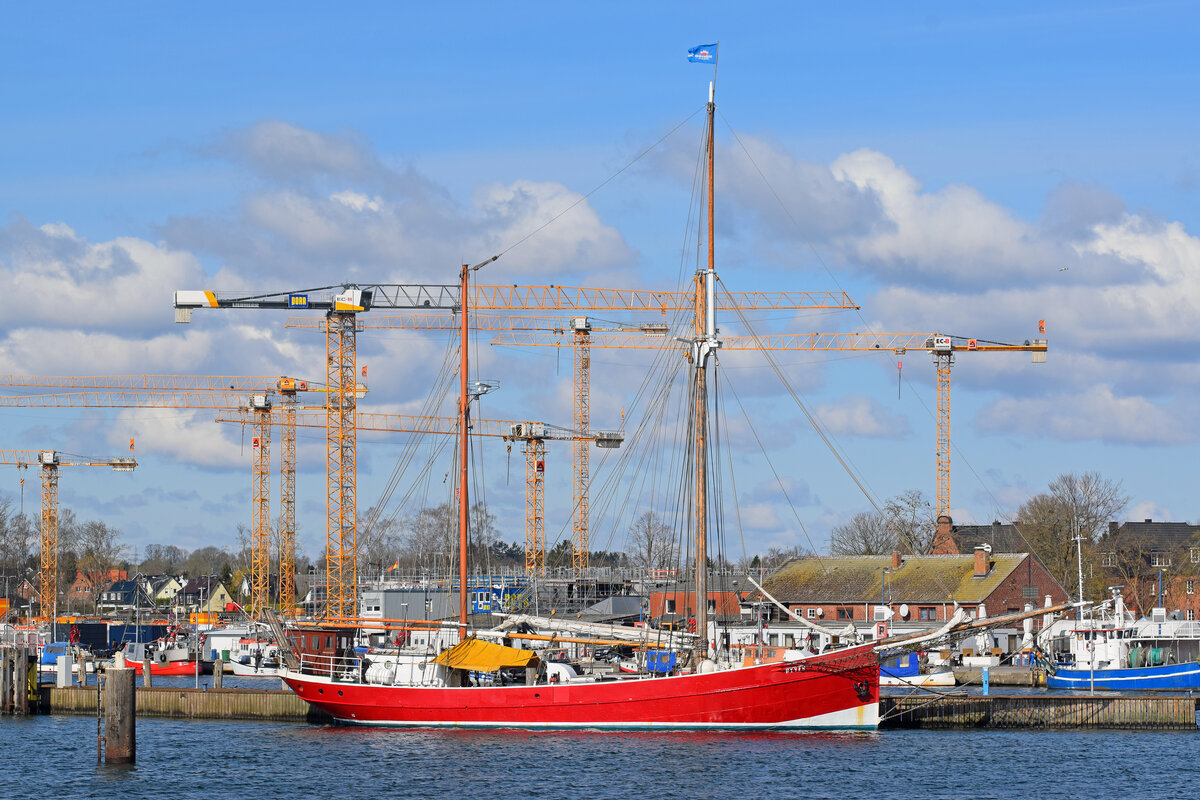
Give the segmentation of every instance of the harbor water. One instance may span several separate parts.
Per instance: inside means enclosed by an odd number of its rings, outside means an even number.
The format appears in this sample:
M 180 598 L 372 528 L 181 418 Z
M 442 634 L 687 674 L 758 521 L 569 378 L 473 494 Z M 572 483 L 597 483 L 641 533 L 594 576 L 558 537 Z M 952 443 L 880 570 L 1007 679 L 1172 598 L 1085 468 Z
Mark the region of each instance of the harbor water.
M 1190 797 L 1200 794 L 1200 772 L 1193 768 L 1197 732 L 884 731 L 775 734 L 405 731 L 296 724 L 195 721 L 143 718 L 137 721 L 137 764 L 126 767 L 96 765 L 96 720 L 85 716 L 0 717 L 0 735 L 8 765 L 3 795 L 14 798 L 189 798 L 216 797 L 295 798 L 349 796 L 413 798 L 518 795 L 523 797 L 828 798 L 920 797 L 925 798 L 1087 798 Z

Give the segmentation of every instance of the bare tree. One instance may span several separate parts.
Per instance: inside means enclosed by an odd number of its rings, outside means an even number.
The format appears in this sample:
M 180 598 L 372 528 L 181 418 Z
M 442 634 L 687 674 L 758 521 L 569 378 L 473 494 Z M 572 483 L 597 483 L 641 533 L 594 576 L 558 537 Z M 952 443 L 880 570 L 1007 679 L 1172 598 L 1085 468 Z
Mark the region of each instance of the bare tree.
M 79 569 L 89 580 L 93 588 L 93 603 L 97 602 L 109 579 L 112 571 L 116 569 L 124 555 L 125 548 L 121 541 L 121 531 L 100 521 L 89 521 L 79 527 L 78 540 L 81 551 L 78 563 Z
M 32 544 L 34 540 L 34 529 L 31 521 L 25 514 L 12 514 L 12 501 L 8 498 L 0 498 L 0 573 L 8 578 L 4 582 L 10 596 L 18 589 L 21 577 L 32 556 Z
M 429 570 L 448 569 L 452 555 L 457 549 L 457 521 L 454 507 L 447 503 L 438 506 L 423 508 L 404 521 L 401 534 L 404 542 L 405 559 L 412 567 Z
M 883 509 L 886 524 L 896 537 L 901 551 L 914 554 L 927 554 L 932 551 L 936 532 L 936 514 L 933 506 L 920 490 L 911 489 L 888 500 Z
M 1102 546 L 1102 563 L 1107 574 L 1123 587 L 1122 591 L 1127 605 L 1142 610 L 1153 608 L 1157 589 L 1158 568 L 1153 565 L 1152 557 L 1157 552 L 1149 538 L 1140 533 L 1132 533 L 1126 529 L 1116 536 L 1107 538 Z M 1165 570 L 1180 560 L 1178 553 L 1170 553 L 1163 559 L 1162 566 Z
M 889 525 L 884 514 L 877 512 L 860 512 L 855 514 L 846 522 L 834 527 L 831 532 L 830 551 L 831 555 L 877 555 L 890 553 L 898 549 L 900 543 L 895 529 Z
M 645 569 L 665 569 L 674 565 L 674 534 L 654 511 L 645 511 L 631 526 L 627 534 L 628 551 L 630 559 L 635 566 Z
M 226 550 L 211 545 L 191 551 L 183 565 L 183 572 L 190 577 L 196 577 L 211 574 L 223 573 L 235 558 Z
M 188 559 L 188 551 L 175 545 L 150 544 L 145 547 L 145 556 L 140 566 L 140 570 L 145 574 L 166 573 L 172 573 L 178 570 Z
M 403 545 L 400 534 L 400 525 L 392 518 L 384 518 L 376 506 L 366 512 L 357 534 L 357 549 L 360 572 L 370 573 L 374 569 L 382 569 L 392 565 L 398 557 Z
M 1107 529 L 1109 521 L 1114 519 L 1123 512 L 1131 498 L 1122 489 L 1121 483 L 1104 478 L 1094 471 L 1081 474 L 1063 473 L 1048 484 L 1049 494 L 1060 501 L 1069 512 L 1073 529 L 1095 544 Z
M 1091 472 L 1080 475 L 1065 473 L 1050 481 L 1047 492 L 1033 496 L 1021 506 L 1016 515 L 1016 525 L 1033 552 L 1059 582 L 1071 592 L 1079 583 L 1076 534 L 1082 536 L 1082 555 L 1086 595 L 1094 597 L 1103 590 L 1103 568 L 1096 561 L 1097 553 L 1096 544 L 1112 519 L 1121 514 L 1129 500 L 1119 484 Z

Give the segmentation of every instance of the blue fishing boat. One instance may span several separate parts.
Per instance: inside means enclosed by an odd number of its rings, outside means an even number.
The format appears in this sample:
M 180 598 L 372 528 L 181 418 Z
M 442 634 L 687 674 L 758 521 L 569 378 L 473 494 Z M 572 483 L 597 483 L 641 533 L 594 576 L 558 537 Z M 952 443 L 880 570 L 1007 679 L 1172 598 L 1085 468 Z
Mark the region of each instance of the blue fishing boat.
M 1094 689 L 1114 691 L 1187 691 L 1200 689 L 1200 662 L 1190 662 L 1118 669 L 1096 669 L 1060 668 L 1047 675 L 1048 688 L 1085 690 Z
M 1110 614 L 1103 617 L 1057 623 L 1057 629 L 1048 633 L 1050 654 L 1044 654 L 1042 661 L 1047 670 L 1047 688 L 1122 691 L 1200 691 L 1200 625 L 1193 621 L 1169 619 L 1164 608 L 1153 608 L 1150 617 L 1132 621 L 1126 612 L 1118 588 L 1114 587 Z

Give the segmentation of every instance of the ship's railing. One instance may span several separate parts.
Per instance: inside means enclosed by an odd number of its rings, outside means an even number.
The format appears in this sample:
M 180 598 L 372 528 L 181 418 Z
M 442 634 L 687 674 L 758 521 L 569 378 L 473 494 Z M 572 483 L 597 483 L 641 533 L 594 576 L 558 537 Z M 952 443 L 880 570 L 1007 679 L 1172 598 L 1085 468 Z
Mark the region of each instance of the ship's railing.
M 361 659 L 356 656 L 302 653 L 300 657 L 300 672 L 306 674 L 332 677 L 336 680 L 340 678 L 347 680 L 361 680 Z

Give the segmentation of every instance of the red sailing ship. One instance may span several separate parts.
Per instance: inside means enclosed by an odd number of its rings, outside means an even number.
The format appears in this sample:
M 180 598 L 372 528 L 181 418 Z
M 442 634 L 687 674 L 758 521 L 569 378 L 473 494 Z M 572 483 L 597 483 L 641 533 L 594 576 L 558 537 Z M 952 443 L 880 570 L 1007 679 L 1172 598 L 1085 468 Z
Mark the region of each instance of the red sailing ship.
M 715 729 L 876 728 L 878 721 L 879 661 L 872 642 L 814 653 L 791 651 L 792 658 L 763 664 L 752 657 L 737 663 L 711 661 L 707 636 L 692 637 L 694 650 L 676 674 L 578 676 L 555 665 L 540 664 L 535 651 L 514 649 L 467 636 L 467 592 L 459 591 L 459 644 L 437 655 L 368 653 L 365 657 L 286 653 L 281 678 L 302 698 L 342 723 L 392 726 L 545 729 Z M 707 137 L 709 247 L 707 267 L 696 274 L 696 333 L 691 343 L 695 403 L 694 439 L 696 631 L 708 631 L 706 526 L 708 522 L 707 488 L 709 433 L 706 406 L 708 362 L 719 344 L 715 321 L 715 273 L 712 244 L 714 95 L 710 84 Z M 467 299 L 471 268 L 464 266 L 460 276 L 462 324 L 459 452 L 459 553 L 467 553 L 468 493 Z M 459 558 L 459 587 L 468 586 L 466 560 Z

